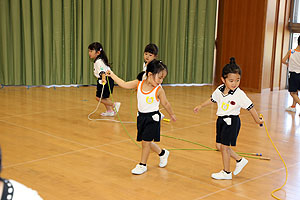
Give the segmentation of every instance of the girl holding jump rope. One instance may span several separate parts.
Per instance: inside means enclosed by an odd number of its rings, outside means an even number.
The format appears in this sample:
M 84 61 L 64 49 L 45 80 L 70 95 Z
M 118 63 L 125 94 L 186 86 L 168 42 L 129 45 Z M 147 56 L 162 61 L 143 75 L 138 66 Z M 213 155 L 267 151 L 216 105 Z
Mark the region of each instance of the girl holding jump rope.
M 140 74 L 136 80 L 126 82 L 120 78 L 111 71 L 109 71 L 105 74 L 110 77 L 121 87 L 126 89 L 130 89 L 137 88 L 138 111 L 137 122 L 137 141 L 142 141 L 142 151 L 141 160 L 131 172 L 137 175 L 145 173 L 147 170 L 147 166 L 146 164 L 151 150 L 155 152 L 159 155 L 160 160 L 159 167 L 165 167 L 167 164 L 169 155 L 169 151 L 165 149 L 161 149 L 155 142 L 160 142 L 160 131 L 161 115 L 159 111 L 159 104 L 161 103 L 168 113 L 172 121 L 176 121 L 176 118 L 171 106 L 167 99 L 164 91 L 161 85 L 168 72 L 166 65 L 161 61 L 153 59 L 147 66 L 146 75 L 146 79 L 142 79 L 143 74 Z

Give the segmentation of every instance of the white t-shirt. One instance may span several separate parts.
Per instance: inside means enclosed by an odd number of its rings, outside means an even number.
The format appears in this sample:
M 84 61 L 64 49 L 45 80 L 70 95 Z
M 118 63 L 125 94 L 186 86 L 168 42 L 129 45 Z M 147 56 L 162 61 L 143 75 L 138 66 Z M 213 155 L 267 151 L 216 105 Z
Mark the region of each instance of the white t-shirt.
M 105 64 L 102 59 L 97 59 L 94 64 L 94 75 L 96 78 L 100 78 L 99 72 L 100 74 L 100 72 L 104 72 L 105 73 L 106 71 L 111 70 L 110 67 Z
M 143 62 L 143 71 L 145 71 L 146 73 L 147 66 L 145 62 Z
M 143 71 L 146 73 L 144 73 L 142 78 L 144 81 L 147 77 L 146 74 L 147 66 L 145 62 L 143 62 Z
M 218 107 L 218 109 L 216 115 L 219 116 L 239 115 L 240 114 L 240 110 L 241 108 L 249 110 L 253 107 L 253 103 L 252 102 L 243 91 L 239 88 L 235 89 L 234 91 L 230 90 L 227 95 L 223 94 L 225 87 L 224 83 L 218 87 L 213 93 L 211 97 L 211 101 L 217 103 Z
M 144 85 L 145 80 L 141 81 L 139 81 L 137 88 L 137 92 L 138 110 L 139 112 L 146 113 L 157 111 L 159 110 L 159 105 L 160 101 L 157 96 L 157 93 L 161 86 L 160 84 L 154 88 L 150 91 L 143 91 L 142 88 L 143 83 Z
M 300 52 L 294 49 L 292 49 L 290 50 L 289 63 L 289 67 L 288 67 L 290 72 L 293 72 L 300 73 Z
M 33 190 L 18 182 L 13 180 L 7 180 L 10 182 L 6 182 L 8 181 L 4 179 L 4 184 L 7 184 L 8 188 L 8 194 L 6 198 L 6 199 L 13 200 L 43 200 L 35 190 Z M 2 195 L 4 195 L 3 193 Z

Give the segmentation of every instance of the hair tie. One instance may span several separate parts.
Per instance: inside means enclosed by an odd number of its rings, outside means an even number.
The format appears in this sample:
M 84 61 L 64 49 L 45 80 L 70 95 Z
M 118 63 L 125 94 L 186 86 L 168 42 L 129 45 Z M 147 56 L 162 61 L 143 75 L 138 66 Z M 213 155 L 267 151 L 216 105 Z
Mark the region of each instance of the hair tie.
M 99 51 L 102 51 L 102 48 L 100 48 Z

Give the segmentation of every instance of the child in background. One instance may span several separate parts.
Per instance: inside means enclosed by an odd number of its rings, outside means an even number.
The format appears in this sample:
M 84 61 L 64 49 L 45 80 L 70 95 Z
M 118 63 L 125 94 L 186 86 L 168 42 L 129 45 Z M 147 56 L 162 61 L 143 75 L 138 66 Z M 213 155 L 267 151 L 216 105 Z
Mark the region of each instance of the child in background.
M 158 49 L 157 45 L 151 43 L 149 44 L 145 47 L 144 54 L 144 56 L 143 71 L 146 72 L 147 66 L 152 60 L 157 59 L 158 53 Z M 145 74 L 144 76 L 146 76 Z
M 241 125 L 239 116 L 241 108 L 247 109 L 251 114 L 253 118 L 257 124 L 263 124 L 263 121 L 259 118 L 257 113 L 252 102 L 246 95 L 239 87 L 241 76 L 241 70 L 239 66 L 235 62 L 235 58 L 230 58 L 230 63 L 224 66 L 221 79 L 224 84 L 220 86 L 215 90 L 210 98 L 200 105 L 199 105 L 194 108 L 194 112 L 198 112 L 202 108 L 213 103 L 217 103 L 218 108 L 217 113 L 218 118 L 216 124 L 217 129 L 216 142 L 216 147 L 222 154 L 223 165 L 224 169 L 217 173 L 214 173 L 210 176 L 214 179 L 232 179 L 232 173 L 230 170 L 230 157 L 236 160 L 236 167 L 233 173 L 235 175 L 239 174 L 248 162 L 248 160 L 240 156 L 233 151 L 229 146 L 236 146 L 236 142 L 239 131 Z
M 176 121 L 176 118 L 174 114 L 171 106 L 167 99 L 164 91 L 161 85 L 168 72 L 166 67 L 161 61 L 157 60 L 152 60 L 147 66 L 146 75 L 146 79 L 142 79 L 142 75 L 136 80 L 126 82 L 121 79 L 112 72 L 107 72 L 107 75 L 111 77 L 119 86 L 126 89 L 130 89 L 137 88 L 138 111 L 137 122 L 137 141 L 142 141 L 142 151 L 141 160 L 131 172 L 137 175 L 145 173 L 147 170 L 147 166 L 146 164 L 151 150 L 155 152 L 159 155 L 160 159 L 159 167 L 165 167 L 168 161 L 169 151 L 165 149 L 161 149 L 158 145 L 153 142 L 160 142 L 160 128 L 161 118 L 159 110 L 159 104 L 161 103 L 168 113 L 173 121 Z
M 115 116 L 118 112 L 121 104 L 122 103 L 118 102 L 113 103 L 109 98 L 110 94 L 110 90 L 113 94 L 114 82 L 109 76 L 107 80 L 105 75 L 106 71 L 111 70 L 108 61 L 108 59 L 105 53 L 101 44 L 97 42 L 95 42 L 90 44 L 88 48 L 89 50 L 89 57 L 94 60 L 94 74 L 97 79 L 97 85 L 96 100 L 99 101 L 101 97 L 101 103 L 103 103 L 106 108 L 106 112 L 101 113 L 101 116 Z M 102 89 L 104 86 L 102 97 L 101 96 Z M 106 82 L 109 81 L 109 84 Z
M 294 49 L 289 50 L 285 56 L 282 60 L 282 63 L 287 65 L 289 71 L 288 88 L 289 86 L 288 90 L 293 98 L 293 105 L 285 109 L 288 111 L 296 112 L 296 105 L 297 103 L 300 104 L 300 100 L 298 94 L 298 90 L 300 90 L 300 35 L 298 38 L 298 46 Z M 286 61 L 290 60 L 289 61 L 289 62 Z
M 157 45 L 156 45 L 152 43 L 151 43 L 147 45 L 144 50 L 144 55 L 143 70 L 138 77 L 141 75 L 142 75 L 142 79 L 146 79 L 146 73 L 143 72 L 146 72 L 147 66 L 152 60 L 157 59 L 158 55 L 158 49 Z M 161 114 L 161 119 L 163 119 L 165 117 L 163 113 L 159 113 Z

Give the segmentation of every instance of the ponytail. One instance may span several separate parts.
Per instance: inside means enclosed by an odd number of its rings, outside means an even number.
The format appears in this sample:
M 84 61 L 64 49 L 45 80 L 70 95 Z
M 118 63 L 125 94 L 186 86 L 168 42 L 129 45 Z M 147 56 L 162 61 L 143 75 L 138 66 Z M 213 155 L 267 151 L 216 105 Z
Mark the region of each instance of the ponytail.
M 235 59 L 236 58 L 232 57 L 230 59 L 230 63 L 228 64 L 236 64 Z
M 137 78 L 140 82 L 141 80 L 142 82 L 143 76 L 145 73 L 145 71 L 143 71 L 139 73 L 137 77 Z
M 232 57 L 231 56 L 229 64 L 227 64 L 223 67 L 222 72 L 222 76 L 225 80 L 226 79 L 228 74 L 230 73 L 239 74 L 241 77 L 241 74 L 242 72 L 240 67 L 236 64 L 235 59 L 236 58 Z

